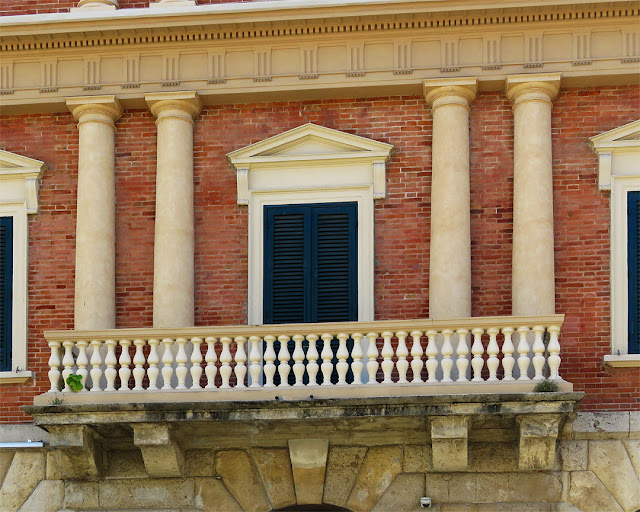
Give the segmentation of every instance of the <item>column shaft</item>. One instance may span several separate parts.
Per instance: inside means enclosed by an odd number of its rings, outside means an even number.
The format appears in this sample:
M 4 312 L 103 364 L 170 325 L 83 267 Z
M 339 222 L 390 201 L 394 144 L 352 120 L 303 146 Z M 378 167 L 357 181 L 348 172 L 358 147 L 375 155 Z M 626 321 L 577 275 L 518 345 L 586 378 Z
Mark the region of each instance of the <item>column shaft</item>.
M 469 149 L 469 103 L 475 98 L 477 79 L 464 78 L 448 80 L 426 80 L 424 86 L 427 101 L 432 107 L 433 123 L 430 261 L 429 288 L 429 314 L 432 319 L 471 317 L 471 273 L 470 218 Z
M 147 95 L 146 99 L 157 120 L 158 139 L 157 143 L 156 212 L 155 222 L 153 319 L 154 327 L 168 327 L 172 328 L 194 326 L 194 239 L 193 172 L 193 119 L 199 112 L 201 107 L 196 92 Z
M 514 212 L 512 278 L 512 311 L 514 315 L 543 315 L 555 313 L 554 244 L 551 116 L 552 102 L 559 90 L 560 74 L 546 74 L 542 75 L 520 75 L 507 78 L 507 95 L 513 103 L 514 121 Z
M 76 245 L 75 301 L 75 328 L 79 330 L 115 329 L 115 122 L 123 112 L 115 96 L 69 98 L 66 103 L 78 121 L 79 140 Z

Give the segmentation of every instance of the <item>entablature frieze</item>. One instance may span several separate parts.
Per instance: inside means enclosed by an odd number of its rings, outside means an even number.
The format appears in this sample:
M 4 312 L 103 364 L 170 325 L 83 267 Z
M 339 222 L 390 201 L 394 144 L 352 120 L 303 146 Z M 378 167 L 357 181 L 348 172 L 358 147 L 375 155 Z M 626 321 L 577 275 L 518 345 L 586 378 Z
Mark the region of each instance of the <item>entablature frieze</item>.
M 640 10 L 619 2 L 616 8 L 586 4 L 581 9 L 562 7 L 522 10 L 517 16 L 490 11 L 475 19 L 472 12 L 448 14 L 449 18 L 436 19 L 436 13 L 404 14 L 380 15 L 350 19 L 308 20 L 297 29 L 293 25 L 301 20 L 271 21 L 268 31 L 258 23 L 235 23 L 232 29 L 222 23 L 215 27 L 186 24 L 156 28 L 147 25 L 132 35 L 127 31 L 135 25 L 120 19 L 121 28 L 96 31 L 104 22 L 81 34 L 30 34 L 26 27 L 17 35 L 17 27 L 3 26 L 0 90 L 4 113 L 65 111 L 65 97 L 88 95 L 116 95 L 125 108 L 145 108 L 144 96 L 151 93 L 196 90 L 205 104 L 329 98 L 333 97 L 420 94 L 423 80 L 477 76 L 480 91 L 501 90 L 508 74 L 562 72 L 564 87 L 579 87 L 638 83 L 640 55 Z

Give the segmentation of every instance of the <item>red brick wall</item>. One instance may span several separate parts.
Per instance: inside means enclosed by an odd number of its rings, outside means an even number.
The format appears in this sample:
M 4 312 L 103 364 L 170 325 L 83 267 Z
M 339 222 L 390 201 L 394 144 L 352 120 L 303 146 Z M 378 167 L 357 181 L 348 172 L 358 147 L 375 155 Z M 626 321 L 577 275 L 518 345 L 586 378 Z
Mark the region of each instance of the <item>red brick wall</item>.
M 237 206 L 235 175 L 224 154 L 309 121 L 395 145 L 395 151 L 387 171 L 387 197 L 375 209 L 376 245 L 375 299 L 377 319 L 428 317 L 429 220 L 431 119 L 422 97 L 395 97 L 205 107 L 195 126 L 196 324 L 201 325 L 246 323 L 247 283 L 247 208 Z M 567 315 L 562 337 L 563 376 L 587 393 L 583 409 L 639 409 L 640 379 L 638 369 L 604 369 L 601 357 L 609 351 L 609 195 L 597 189 L 597 159 L 586 147 L 587 138 L 635 119 L 640 115 L 640 91 L 634 87 L 606 88 L 562 91 L 554 105 L 553 131 L 557 290 L 557 311 Z M 45 329 L 72 329 L 75 206 L 77 155 L 77 130 L 70 114 L 4 117 L 1 148 L 45 161 L 49 167 L 41 187 L 41 213 L 30 218 L 30 246 L 29 367 L 38 373 L 34 383 L 1 387 L 0 422 L 29 421 L 17 408 L 48 388 L 47 369 L 48 349 L 41 333 Z M 513 160 L 513 125 L 511 108 L 502 93 L 485 93 L 473 101 L 471 113 L 471 191 L 473 316 L 510 315 Z M 149 327 L 152 321 L 153 249 L 155 196 L 155 124 L 147 111 L 127 111 L 117 125 L 117 327 Z
M 35 14 L 64 12 L 69 12 L 69 9 L 77 6 L 79 0 L 3 0 L 0 4 L 0 16 L 12 15 Z M 158 0 L 119 0 L 119 9 L 142 8 L 148 7 L 150 3 Z M 230 3 L 243 3 L 256 1 L 258 0 L 197 0 L 198 5 Z M 269 1 L 278 1 L 276 0 L 266 0 Z

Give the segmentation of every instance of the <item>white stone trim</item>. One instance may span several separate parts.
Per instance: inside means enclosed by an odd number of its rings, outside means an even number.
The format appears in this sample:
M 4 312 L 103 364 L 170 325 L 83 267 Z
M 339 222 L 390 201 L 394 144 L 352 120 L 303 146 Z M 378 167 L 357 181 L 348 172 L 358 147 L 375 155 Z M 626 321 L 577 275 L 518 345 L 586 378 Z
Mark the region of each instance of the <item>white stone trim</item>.
M 12 334 L 12 371 L 0 372 L 0 384 L 21 382 L 31 377 L 31 372 L 27 371 L 27 343 L 28 335 L 27 322 L 28 300 L 28 222 L 27 215 L 38 212 L 38 199 L 39 181 L 46 167 L 43 162 L 0 150 L 0 217 L 13 217 L 13 283 Z
M 358 321 L 372 321 L 374 317 L 374 200 L 385 198 L 386 163 L 393 149 L 391 145 L 309 123 L 227 154 L 237 173 L 237 203 L 249 206 L 249 250 L 248 323 L 254 325 L 262 324 L 263 302 L 264 206 L 269 205 L 344 202 L 358 202 Z
M 599 189 L 611 191 L 610 205 L 611 214 L 611 355 L 605 355 L 604 363 L 612 367 L 633 366 L 640 366 L 640 356 L 628 354 L 628 288 L 627 275 L 628 271 L 627 252 L 627 193 L 633 191 L 640 191 L 640 119 L 589 138 L 589 146 L 599 157 Z

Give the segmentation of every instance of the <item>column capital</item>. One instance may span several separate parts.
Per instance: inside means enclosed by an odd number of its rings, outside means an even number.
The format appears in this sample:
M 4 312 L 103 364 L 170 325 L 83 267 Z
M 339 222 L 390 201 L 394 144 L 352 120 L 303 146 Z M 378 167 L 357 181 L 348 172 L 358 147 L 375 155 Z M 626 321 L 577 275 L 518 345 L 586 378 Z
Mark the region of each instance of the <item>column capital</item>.
M 530 74 L 514 75 L 508 76 L 505 80 L 505 86 L 507 98 L 512 102 L 514 107 L 525 101 L 542 101 L 550 103 L 554 100 L 560 90 L 561 73 L 547 73 L 545 74 Z
M 86 9 L 99 10 L 115 10 L 119 8 L 118 0 L 80 0 L 78 3 L 76 8 L 71 8 L 70 12 L 78 12 L 79 9 L 86 10 Z
M 463 78 L 439 79 L 431 79 L 423 81 L 423 91 L 426 101 L 433 109 L 445 105 L 459 105 L 468 108 L 469 103 L 475 98 L 477 91 L 477 78 L 473 77 L 465 77 Z
M 119 119 L 123 111 L 121 104 L 114 95 L 106 95 L 104 96 L 85 96 L 66 98 L 66 104 L 76 120 L 80 123 L 90 121 L 103 122 L 112 125 Z
M 145 99 L 152 113 L 159 121 L 168 117 L 181 118 L 193 123 L 193 119 L 200 113 L 202 106 L 198 93 L 195 91 L 177 91 L 179 92 L 153 93 L 145 95 Z

